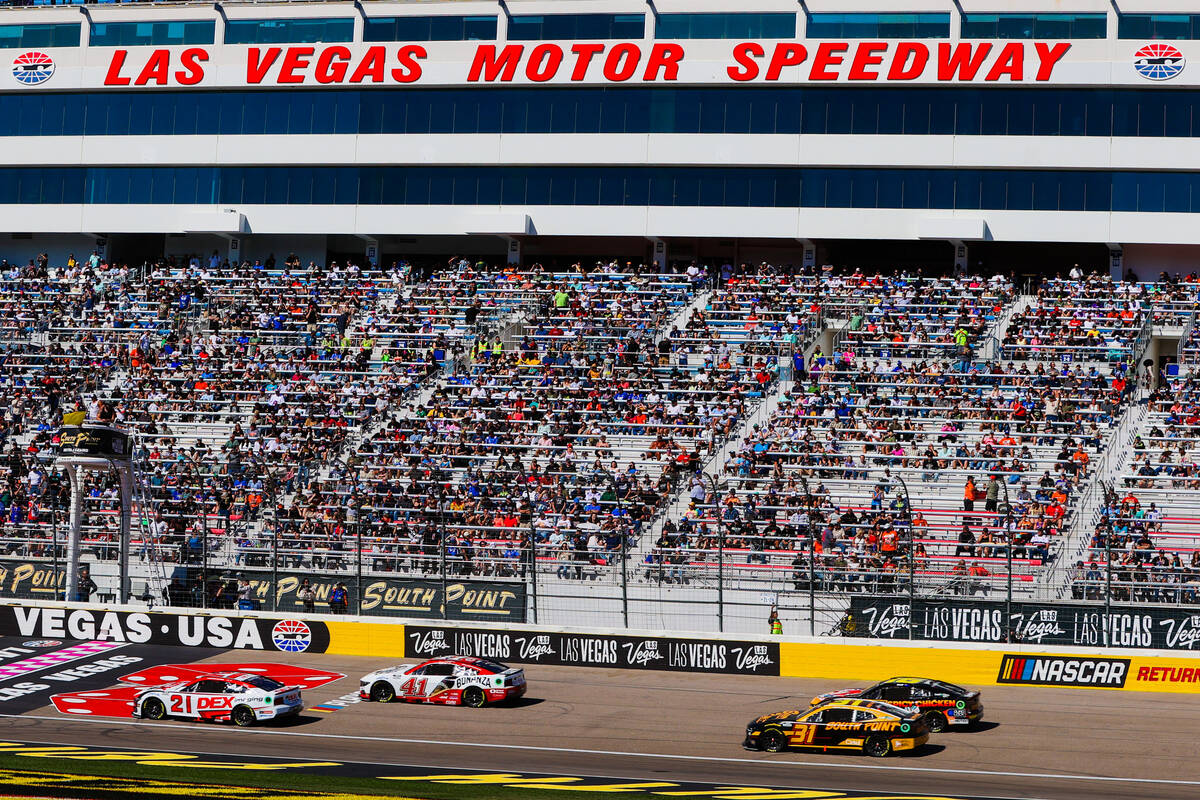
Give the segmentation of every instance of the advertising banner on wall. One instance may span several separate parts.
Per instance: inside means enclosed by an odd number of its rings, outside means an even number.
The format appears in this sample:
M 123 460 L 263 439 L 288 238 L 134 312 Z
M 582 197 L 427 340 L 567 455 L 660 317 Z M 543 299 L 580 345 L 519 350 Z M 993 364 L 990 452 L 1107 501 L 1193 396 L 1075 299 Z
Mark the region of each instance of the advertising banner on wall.
M 417 580 L 363 576 L 361 585 L 362 597 L 361 611 L 362 615 L 419 618 L 507 622 L 524 622 L 526 617 L 526 585 L 520 582 L 447 580 L 444 589 L 441 580 Z M 347 606 L 350 613 L 356 609 L 357 578 L 353 575 L 289 572 L 279 572 L 274 590 L 271 573 L 247 573 L 255 595 L 262 609 L 275 608 L 282 612 L 302 612 L 305 605 L 299 594 L 303 581 L 308 580 L 314 594 L 314 612 L 327 613 L 331 612 L 330 600 L 338 583 L 344 587 L 348 596 Z M 271 604 L 273 593 L 275 604 Z
M 295 653 L 308 652 L 324 653 L 329 646 L 329 631 L 323 622 L 281 618 L 245 618 L 217 614 L 195 615 L 170 613 L 117 611 L 87 608 L 72 609 L 17 606 L 0 606 L 0 636 L 16 636 L 34 639 L 67 639 L 192 647 L 223 648 Z
M 777 643 L 647 636 L 592 634 L 503 629 L 478 630 L 439 626 L 405 625 L 405 658 L 424 658 L 449 655 L 469 655 L 516 663 L 756 675 L 779 675 L 779 647 Z
M 54 562 L 18 559 L 2 559 L 0 563 L 0 598 L 40 599 L 54 599 L 57 595 L 60 599 L 65 582 L 65 563 L 60 560 L 56 574 Z
M 1006 618 L 1006 604 L 1002 601 L 972 601 L 964 599 L 918 599 L 910 605 L 907 598 L 852 597 L 849 612 L 854 622 L 854 635 L 873 638 L 900 639 L 912 638 L 921 640 L 1000 643 L 1010 640 L 1015 643 L 1064 646 L 1119 647 L 1190 650 L 1200 649 L 1200 609 L 1155 607 L 1113 607 L 1107 611 L 1103 605 L 1014 602 L 1011 607 L 1011 618 Z

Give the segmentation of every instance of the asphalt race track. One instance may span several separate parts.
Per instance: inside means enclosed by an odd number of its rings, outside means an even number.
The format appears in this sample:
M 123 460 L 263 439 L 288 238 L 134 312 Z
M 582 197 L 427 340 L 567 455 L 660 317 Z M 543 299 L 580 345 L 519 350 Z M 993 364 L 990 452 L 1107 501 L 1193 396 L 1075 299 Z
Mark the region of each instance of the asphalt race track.
M 815 752 L 765 754 L 742 751 L 740 744 L 746 721 L 763 713 L 806 705 L 811 695 L 839 687 L 836 682 L 785 678 L 739 677 L 534 666 L 526 669 L 530 692 L 517 706 L 475 709 L 351 702 L 359 675 L 389 663 L 379 659 L 191 649 L 189 661 L 279 661 L 347 673 L 347 678 L 304 693 L 307 709 L 301 719 L 282 725 L 248 729 L 212 724 L 65 717 L 48 704 L 48 694 L 37 693 L 0 704 L 2 738 L 7 742 L 145 748 L 151 734 L 154 748 L 179 752 L 243 757 L 263 756 L 416 766 L 627 779 L 688 781 L 777 787 L 992 798 L 1194 798 L 1200 795 L 1200 771 L 1196 759 L 1196 706 L 1193 697 L 1062 689 L 985 687 L 985 723 L 979 731 L 936 734 L 924 754 L 883 759 Z M 90 676 L 87 685 L 70 685 L 59 691 L 106 686 L 127 669 Z M 181 651 L 149 653 L 137 650 L 144 663 L 170 663 Z M 3 640 L 0 648 L 21 644 L 16 640 Z M 0 678 L 0 691 L 13 684 Z

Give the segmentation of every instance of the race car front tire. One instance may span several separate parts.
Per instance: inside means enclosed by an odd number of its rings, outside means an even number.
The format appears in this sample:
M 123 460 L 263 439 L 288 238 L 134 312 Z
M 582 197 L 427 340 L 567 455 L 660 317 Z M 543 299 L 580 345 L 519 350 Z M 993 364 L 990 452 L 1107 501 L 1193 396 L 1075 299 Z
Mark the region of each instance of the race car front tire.
M 868 755 L 874 757 L 886 757 L 891 751 L 891 743 L 890 739 L 880 736 L 873 736 L 868 738 L 864 745 L 864 752 Z
M 158 698 L 151 697 L 144 701 L 141 708 L 141 717 L 154 720 L 161 720 L 166 718 L 167 714 L 165 704 Z
M 942 733 L 948 728 L 948 722 L 946 717 L 942 712 L 934 711 L 926 715 L 925 720 L 927 726 L 932 733 Z
M 256 721 L 256 716 L 254 712 L 250 707 L 243 705 L 239 705 L 234 708 L 231 713 L 231 719 L 236 726 L 241 727 L 247 727 L 253 725 Z
M 462 692 L 461 697 L 461 701 L 463 705 L 474 708 L 482 708 L 486 703 L 486 695 L 482 688 L 475 686 L 468 686 Z
M 766 731 L 760 736 L 759 743 L 761 748 L 768 752 L 780 752 L 787 748 L 788 741 L 786 736 L 780 729 L 771 729 Z
M 395 690 L 389 682 L 380 680 L 376 682 L 371 686 L 370 695 L 371 700 L 376 702 L 385 703 L 390 702 L 395 699 Z

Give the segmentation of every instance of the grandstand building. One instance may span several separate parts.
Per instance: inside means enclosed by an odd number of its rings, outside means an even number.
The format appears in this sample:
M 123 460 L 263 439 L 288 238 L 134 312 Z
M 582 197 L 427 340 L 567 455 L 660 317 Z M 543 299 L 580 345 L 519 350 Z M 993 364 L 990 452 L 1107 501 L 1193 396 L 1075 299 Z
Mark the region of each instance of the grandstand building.
M 1039 273 L 1081 265 L 1153 278 L 1162 270 L 1189 272 L 1200 257 L 1200 172 L 1200 13 L 1186 0 L 930 0 L 921 4 L 881 0 L 465 0 L 458 2 L 108 4 L 1 8 L 0 48 L 12 69 L 0 83 L 0 128 L 6 138 L 0 170 L 1 252 L 12 261 L 46 251 L 54 264 L 92 251 L 125 262 L 195 254 L 253 260 L 295 253 L 303 262 L 350 258 L 378 262 L 454 252 L 522 262 L 608 255 L 647 261 L 756 262 L 763 259 L 846 266 L 916 265 Z

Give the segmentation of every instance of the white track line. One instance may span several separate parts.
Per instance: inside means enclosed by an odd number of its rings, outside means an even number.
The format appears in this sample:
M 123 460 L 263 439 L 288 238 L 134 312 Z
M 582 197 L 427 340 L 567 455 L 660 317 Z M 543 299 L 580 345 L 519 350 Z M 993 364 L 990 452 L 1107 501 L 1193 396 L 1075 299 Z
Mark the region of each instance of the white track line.
M 1037 773 L 851 763 L 803 761 L 782 761 L 765 758 L 758 759 L 630 752 L 489 743 L 310 733 L 263 728 L 250 728 L 239 731 L 244 734 L 414 744 L 574 754 L 631 757 L 665 760 L 753 764 L 757 766 L 825 767 L 864 770 L 919 772 L 980 776 L 1035 778 L 1070 781 L 1082 781 L 1191 786 L 1200 786 L 1200 781 L 1137 778 L 1049 773 Z M 71 718 L 55 716 L 0 714 L 0 718 L 46 720 L 58 722 L 82 723 L 164 728 L 161 723 L 113 719 Z M 195 727 L 186 729 L 195 733 L 228 733 L 218 728 Z

